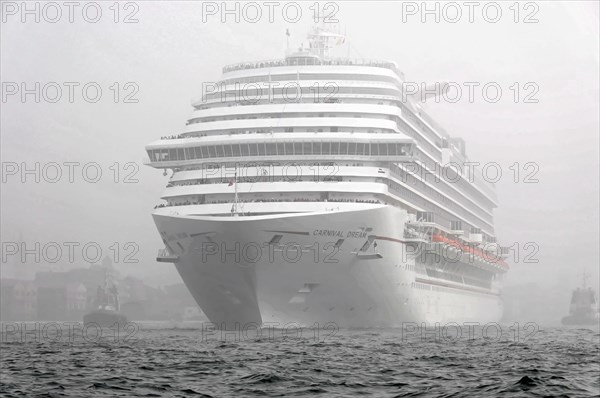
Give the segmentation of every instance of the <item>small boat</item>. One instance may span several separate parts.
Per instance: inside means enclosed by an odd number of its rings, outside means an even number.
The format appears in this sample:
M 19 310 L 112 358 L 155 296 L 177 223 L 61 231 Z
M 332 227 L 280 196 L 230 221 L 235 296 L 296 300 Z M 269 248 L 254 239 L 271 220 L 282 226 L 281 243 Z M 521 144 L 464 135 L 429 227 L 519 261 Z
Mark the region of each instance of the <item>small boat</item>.
M 90 325 L 94 325 L 101 328 L 124 328 L 128 321 L 127 317 L 119 312 L 120 310 L 120 306 L 118 290 L 115 284 L 108 279 L 108 273 L 105 277 L 104 286 L 98 286 L 95 304 L 96 308 L 92 311 L 84 315 L 83 319 L 84 327 Z
M 573 291 L 571 301 L 569 315 L 562 318 L 561 322 L 564 325 L 598 325 L 600 321 L 598 307 L 598 303 L 594 291 L 590 288 L 586 288 L 586 276 L 584 273 L 583 282 L 583 287 Z

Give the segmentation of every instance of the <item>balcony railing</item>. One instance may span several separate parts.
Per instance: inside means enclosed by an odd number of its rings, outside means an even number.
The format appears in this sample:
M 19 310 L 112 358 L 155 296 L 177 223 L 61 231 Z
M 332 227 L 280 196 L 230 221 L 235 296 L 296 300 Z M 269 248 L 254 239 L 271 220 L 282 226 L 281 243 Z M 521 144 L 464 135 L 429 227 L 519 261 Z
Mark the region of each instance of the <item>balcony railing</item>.
M 179 257 L 176 255 L 171 254 L 166 248 L 165 249 L 161 249 L 158 251 L 156 261 L 159 262 L 165 262 L 176 263 L 179 261 Z
M 240 70 L 266 68 L 272 67 L 295 66 L 320 65 L 327 65 L 358 66 L 364 66 L 377 67 L 389 69 L 395 72 L 404 80 L 404 76 L 402 72 L 398 71 L 397 67 L 393 62 L 364 59 L 349 59 L 345 58 L 331 59 L 326 59 L 322 60 L 315 58 L 285 58 L 287 59 L 267 60 L 252 62 L 243 62 L 225 66 L 222 70 L 223 73 L 227 73 Z

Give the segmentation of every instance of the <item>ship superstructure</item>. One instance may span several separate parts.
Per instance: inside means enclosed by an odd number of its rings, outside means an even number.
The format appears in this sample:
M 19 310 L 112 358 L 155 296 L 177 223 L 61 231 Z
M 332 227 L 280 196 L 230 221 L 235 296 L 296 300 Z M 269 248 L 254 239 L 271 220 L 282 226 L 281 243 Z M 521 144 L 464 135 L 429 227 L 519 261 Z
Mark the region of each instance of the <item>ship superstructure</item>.
M 500 277 L 508 268 L 495 237 L 492 211 L 498 204 L 493 186 L 476 175 L 459 174 L 447 164 L 468 162 L 464 140 L 451 137 L 426 114 L 416 99 L 402 93 L 404 76 L 394 62 L 331 58 L 328 49 L 344 37 L 316 27 L 309 35 L 309 45 L 279 60 L 240 63 L 224 67 L 222 78 L 197 101 L 183 131 L 147 145 L 149 165 L 170 174 L 169 183 L 152 215 L 165 245 L 157 260 L 174 263 L 196 301 L 212 322 L 226 328 L 237 323 L 292 322 L 303 324 L 334 322 L 341 326 L 392 326 L 411 321 L 437 322 L 466 320 L 484 322 L 501 318 Z
M 126 316 L 120 313 L 120 302 L 118 289 L 109 271 L 105 269 L 105 277 L 104 284 L 97 287 L 96 297 L 94 303 L 94 309 L 90 312 L 84 315 L 83 320 L 85 325 L 93 325 L 96 327 L 102 327 L 109 328 L 113 327 L 122 328 L 128 323 Z
M 569 315 L 561 319 L 561 322 L 565 325 L 599 325 L 600 319 L 600 311 L 594 290 L 586 285 L 588 275 L 584 272 L 583 277 L 583 285 L 573 290 L 569 310 Z

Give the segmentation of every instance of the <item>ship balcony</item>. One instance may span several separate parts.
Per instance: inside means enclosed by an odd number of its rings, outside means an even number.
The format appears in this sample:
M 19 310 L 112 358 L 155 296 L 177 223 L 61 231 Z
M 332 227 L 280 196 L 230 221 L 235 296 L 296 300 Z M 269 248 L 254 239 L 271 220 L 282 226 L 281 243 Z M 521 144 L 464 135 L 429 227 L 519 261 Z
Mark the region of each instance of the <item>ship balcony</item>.
M 483 237 L 481 233 L 471 233 L 467 236 L 469 237 L 463 237 L 463 240 L 467 241 L 467 242 L 479 245 L 483 243 Z
M 222 73 L 225 74 L 242 70 L 292 66 L 351 66 L 355 67 L 359 66 L 376 67 L 392 70 L 400 76 L 404 81 L 404 74 L 398 70 L 397 66 L 394 62 L 381 60 L 342 58 L 329 58 L 321 59 L 313 57 L 305 58 L 290 57 L 285 59 L 275 59 L 251 62 L 244 62 L 228 65 L 222 68 Z
M 404 231 L 404 242 L 408 245 L 414 247 L 424 246 L 425 245 L 431 243 L 431 241 L 429 237 L 426 233 L 420 232 L 418 230 L 411 228 L 413 226 L 409 224 Z
M 441 260 L 453 262 L 459 262 L 477 267 L 483 269 L 492 270 L 495 272 L 506 272 L 508 269 L 508 264 L 500 256 L 493 253 L 486 253 L 481 251 L 477 251 L 471 248 L 452 243 L 435 241 L 425 243 L 420 246 L 417 246 L 419 250 L 411 256 L 418 257 L 427 257 L 432 256 L 433 261 L 439 261 Z
M 504 261 L 506 257 L 504 248 L 495 243 L 486 245 L 485 248 L 480 248 L 482 242 L 477 239 L 469 239 L 476 235 L 482 236 L 479 234 L 462 235 L 463 231 L 455 230 L 447 230 L 434 222 L 412 221 L 408 221 L 404 231 L 404 240 L 406 244 L 419 249 L 415 256 L 426 254 L 434 254 L 441 255 L 444 253 L 452 258 L 462 262 L 469 263 L 481 268 L 491 268 L 506 272 L 508 268 L 508 264 Z M 492 244 L 491 248 L 487 247 Z
M 156 260 L 157 262 L 176 263 L 179 261 L 179 256 L 172 254 L 171 254 L 169 250 L 165 248 L 166 249 L 160 249 L 157 254 Z

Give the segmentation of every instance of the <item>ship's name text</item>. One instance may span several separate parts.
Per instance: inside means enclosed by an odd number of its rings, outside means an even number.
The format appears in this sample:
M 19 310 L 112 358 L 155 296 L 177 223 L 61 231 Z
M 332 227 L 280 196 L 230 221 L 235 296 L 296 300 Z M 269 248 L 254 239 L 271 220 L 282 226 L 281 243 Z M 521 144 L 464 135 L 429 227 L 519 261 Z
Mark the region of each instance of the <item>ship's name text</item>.
M 344 237 L 349 238 L 367 238 L 367 232 L 363 231 L 350 231 L 346 232 L 341 230 L 322 230 L 313 230 L 313 236 L 335 237 L 344 238 Z

